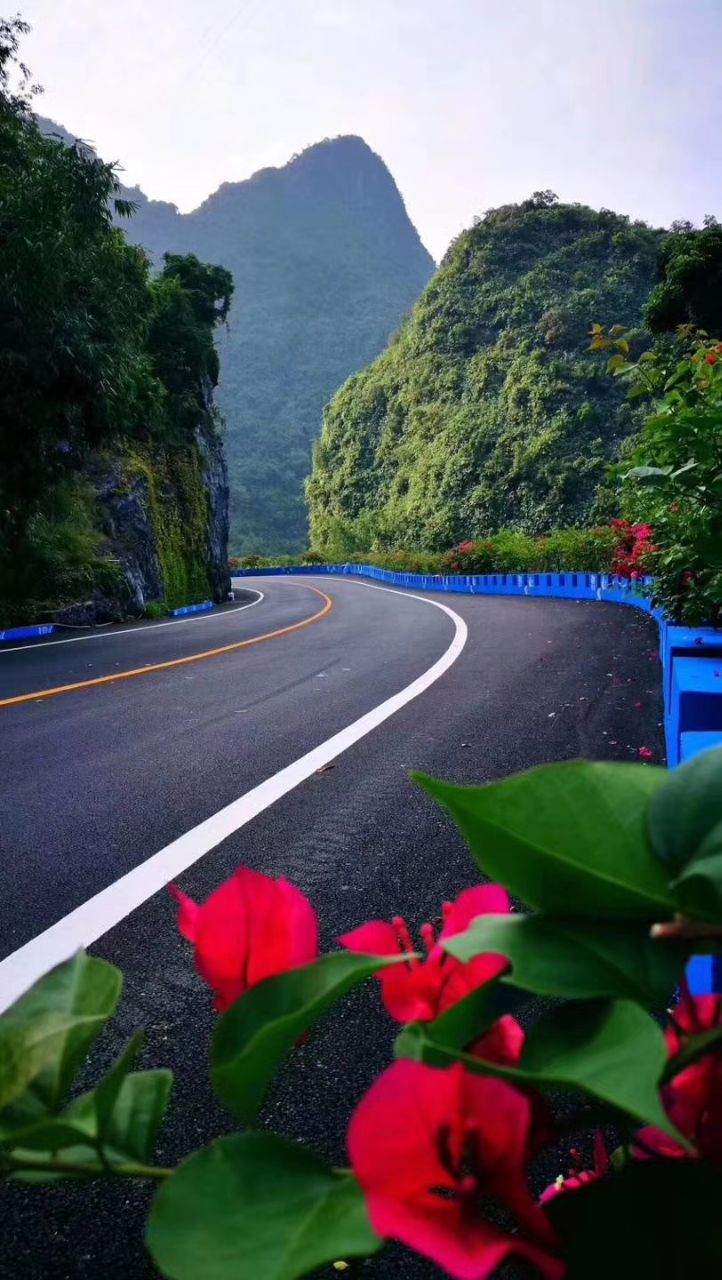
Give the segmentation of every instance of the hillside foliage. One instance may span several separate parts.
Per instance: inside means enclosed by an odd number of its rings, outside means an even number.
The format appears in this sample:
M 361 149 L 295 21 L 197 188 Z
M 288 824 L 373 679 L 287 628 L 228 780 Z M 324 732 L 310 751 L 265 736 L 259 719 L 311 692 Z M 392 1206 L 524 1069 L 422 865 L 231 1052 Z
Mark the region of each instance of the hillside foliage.
M 27 28 L 18 20 L 0 23 L 0 459 L 0 602 L 4 615 L 18 616 L 31 589 L 38 601 L 86 591 L 112 569 L 103 562 L 100 521 L 86 473 L 92 458 L 104 451 L 120 456 L 136 446 L 153 452 L 170 447 L 190 455 L 196 448 L 194 433 L 209 388 L 218 380 L 212 328 L 227 315 L 233 286 L 229 272 L 188 258 L 169 257 L 155 280 L 145 253 L 127 241 L 112 219 L 130 213 L 113 169 L 86 147 L 43 136 L 31 111 L 32 97 L 18 63 L 18 45 Z
M 504 528 L 537 535 L 557 526 L 589 523 L 590 516 L 609 514 L 597 492 L 623 441 L 638 427 L 639 413 L 588 348 L 592 322 L 642 324 L 642 310 L 654 282 L 661 233 L 609 211 L 558 203 L 551 192 L 540 192 L 521 204 L 491 210 L 453 243 L 440 269 L 382 357 L 343 386 L 328 407 L 308 489 L 313 546 L 321 548 L 359 539 L 367 546 L 447 548 L 466 538 L 484 537 Z

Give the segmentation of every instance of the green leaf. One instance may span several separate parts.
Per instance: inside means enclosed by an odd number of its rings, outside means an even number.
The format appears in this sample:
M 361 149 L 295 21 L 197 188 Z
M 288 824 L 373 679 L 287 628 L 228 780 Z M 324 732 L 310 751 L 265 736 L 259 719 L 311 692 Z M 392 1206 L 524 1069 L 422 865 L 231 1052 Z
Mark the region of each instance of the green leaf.
M 695 858 L 672 884 L 675 903 L 680 914 L 688 918 L 717 925 L 722 922 L 722 851 L 711 856 Z
M 422 786 L 447 807 L 467 839 L 481 871 L 500 882 L 529 906 L 551 914 L 623 919 L 658 920 L 672 912 L 672 901 L 662 867 L 653 855 L 646 836 L 646 810 L 651 796 L 668 776 L 665 770 L 633 765 L 578 761 L 543 767 L 486 786 L 462 787 L 415 775 Z
M 105 1139 L 123 1082 L 131 1070 L 143 1040 L 143 1032 L 137 1032 L 96 1088 L 79 1098 L 64 1114 L 79 1118 L 87 1115 L 88 1130 L 101 1141 Z
M 617 353 L 610 358 L 607 363 L 607 372 L 615 372 L 629 367 L 629 361 L 621 354 Z
M 45 976 L 0 1018 L 0 1103 L 5 1107 L 12 1103 L 16 1121 L 22 1123 L 59 1107 L 90 1047 L 117 1005 L 122 985 L 122 975 L 114 966 L 81 952 Z
M 515 1083 L 555 1089 L 566 1088 L 583 1092 L 643 1122 L 663 1129 L 683 1145 L 689 1146 L 669 1122 L 659 1097 L 658 1083 L 667 1060 L 667 1049 L 661 1029 L 635 1002 L 618 1001 L 569 1003 L 544 1014 L 528 1032 L 520 1064 L 513 1068 L 491 1063 L 434 1041 L 426 1024 L 410 1024 L 396 1040 L 395 1054 L 442 1068 L 458 1061 L 474 1073 L 497 1076 Z
M 719 1207 L 722 1202 L 722 1174 L 707 1161 L 667 1160 L 631 1162 L 625 1169 L 572 1192 L 560 1194 L 545 1205 L 561 1243 L 560 1251 L 567 1265 L 566 1280 L 640 1280 L 644 1276 L 658 1280 L 676 1280 L 718 1276 L 722 1270 L 722 1234 L 719 1230 Z
M 436 1043 L 455 1048 L 464 1048 L 479 1037 L 498 1019 L 506 1014 L 518 1012 L 521 1006 L 528 1003 L 527 993 L 497 979 L 473 991 L 453 1005 L 441 1015 L 427 1025 L 429 1034 Z
M 644 483 L 651 484 L 668 482 L 673 467 L 660 467 L 643 465 L 645 466 L 637 466 L 625 472 L 622 478 L 625 480 L 634 479 Z
M 611 923 L 597 925 L 588 920 L 577 921 L 540 915 L 489 915 L 480 917 L 465 932 L 446 939 L 441 944 L 450 954 L 465 962 L 485 952 L 499 953 L 509 959 L 512 965 L 511 982 L 531 993 L 573 999 L 619 998 L 632 1000 L 651 1008 L 665 1006 L 671 998 L 691 950 L 691 945 L 650 940 L 648 925 Z
M 674 372 L 665 384 L 664 390 L 668 391 L 688 377 L 692 369 L 691 363 L 687 360 L 682 360 L 677 366 Z
M 696 859 L 706 859 L 722 852 L 722 747 L 706 752 L 668 773 L 666 781 L 656 791 L 651 800 L 648 812 L 648 831 L 653 850 L 672 873 L 678 874 Z
M 247 1124 L 254 1121 L 276 1069 L 304 1032 L 312 1028 L 332 1005 L 350 990 L 387 965 L 404 961 L 404 957 L 370 957 L 343 951 L 322 957 L 313 964 L 272 977 L 252 988 L 220 1018 L 213 1040 L 211 1059 L 211 1079 L 216 1092 L 232 1112 Z
M 221 1138 L 183 1163 L 159 1190 L 152 1209 L 147 1230 L 147 1245 L 162 1274 L 172 1280 L 293 1280 L 337 1259 L 368 1256 L 382 1245 L 371 1228 L 362 1191 L 353 1176 L 335 1174 L 312 1152 L 271 1134 L 251 1133 Z
M 129 1074 L 128 1069 L 137 1051 L 139 1037 L 135 1037 L 119 1060 L 97 1087 L 80 1096 L 59 1117 L 49 1116 L 23 1128 L 0 1132 L 0 1145 L 15 1156 L 27 1151 L 37 1159 L 44 1155 L 48 1160 L 61 1153 L 64 1161 L 74 1160 L 85 1164 L 96 1162 L 98 1175 L 108 1172 L 108 1166 L 136 1162 L 145 1163 L 150 1159 L 165 1111 L 172 1082 L 172 1072 L 160 1069 Z M 49 1180 L 55 1180 L 59 1175 L 51 1174 Z
M 105 1134 L 105 1140 L 109 1148 L 125 1160 L 147 1162 L 153 1154 L 159 1129 L 165 1113 L 173 1080 L 172 1071 L 165 1069 L 155 1069 L 128 1074 L 123 1080 L 114 1105 Z

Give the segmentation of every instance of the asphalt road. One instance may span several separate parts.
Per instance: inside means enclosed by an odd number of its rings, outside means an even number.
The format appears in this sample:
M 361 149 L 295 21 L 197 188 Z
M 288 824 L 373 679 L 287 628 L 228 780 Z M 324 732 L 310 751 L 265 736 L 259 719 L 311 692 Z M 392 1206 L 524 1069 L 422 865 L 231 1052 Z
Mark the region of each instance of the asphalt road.
M 644 744 L 663 762 L 661 691 L 655 625 L 639 612 L 605 604 L 455 596 L 417 597 L 360 582 L 318 576 L 315 580 L 255 579 L 242 583 L 240 604 L 172 626 L 146 624 L 61 644 L 35 642 L 0 654 L 0 959 L 10 956 L 118 880 L 164 849 L 422 676 L 446 653 L 460 627 L 433 600 L 462 617 L 469 630 L 464 649 L 442 677 L 336 758 L 332 769 L 313 773 L 210 849 L 178 879 L 186 891 L 201 900 L 240 863 L 292 879 L 314 900 L 327 950 L 340 933 L 369 918 L 402 914 L 415 924 L 438 915 L 441 902 L 475 880 L 474 865 L 446 816 L 408 780 L 408 770 L 419 769 L 461 782 L 487 780 L 544 762 L 575 757 L 634 760 Z M 120 1012 L 98 1046 L 88 1078 L 92 1080 L 139 1026 L 148 1033 L 142 1063 L 173 1067 L 177 1084 L 157 1155 L 170 1164 L 234 1125 L 207 1088 L 207 1044 L 214 1020 L 209 993 L 194 973 L 189 947 L 177 935 L 171 896 L 161 890 L 100 937 L 91 950 L 123 968 L 126 984 Z M 155 1274 L 141 1243 L 147 1191 L 121 1184 L 2 1189 L 1 1280 L 147 1280 Z M 375 1074 L 389 1062 L 394 1028 L 382 1012 L 374 984 L 368 984 L 335 1012 L 285 1068 L 265 1113 L 268 1125 L 308 1142 L 339 1163 L 348 1114 Z M 44 697 L 42 691 L 179 659 L 251 640 L 259 642 L 199 661 Z M 363 1274 L 418 1280 L 438 1274 L 429 1264 L 390 1252 L 368 1265 Z M 30 701 L 1 705 L 28 693 Z

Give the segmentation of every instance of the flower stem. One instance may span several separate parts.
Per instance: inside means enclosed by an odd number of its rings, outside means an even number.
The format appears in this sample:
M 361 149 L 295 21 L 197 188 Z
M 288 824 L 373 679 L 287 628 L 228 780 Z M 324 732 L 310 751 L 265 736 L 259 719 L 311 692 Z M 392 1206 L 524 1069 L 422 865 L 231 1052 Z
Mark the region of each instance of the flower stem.
M 61 1159 L 49 1159 L 35 1160 L 28 1156 L 18 1157 L 8 1154 L 0 1156 L 0 1176 L 18 1172 L 63 1173 L 92 1177 L 112 1176 L 127 1177 L 136 1177 L 159 1180 L 169 1177 L 173 1169 L 130 1162 L 104 1165 L 99 1162 L 85 1162 L 65 1161 Z

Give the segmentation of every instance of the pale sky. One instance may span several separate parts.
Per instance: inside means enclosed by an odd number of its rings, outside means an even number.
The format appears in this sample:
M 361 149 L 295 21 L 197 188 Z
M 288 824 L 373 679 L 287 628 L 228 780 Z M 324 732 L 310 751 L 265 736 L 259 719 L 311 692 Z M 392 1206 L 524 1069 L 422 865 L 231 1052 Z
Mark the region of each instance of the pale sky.
M 359 133 L 388 164 L 426 246 L 438 260 L 454 235 L 488 207 L 525 198 L 535 189 L 551 188 L 564 198 L 615 209 L 663 226 L 682 216 L 697 222 L 708 212 L 722 215 L 722 0 L 203 0 L 17 0 L 22 14 L 34 27 L 23 56 L 46 91 L 36 108 L 93 143 L 104 158 L 121 160 L 127 182 L 189 211 L 224 181 L 240 180 L 266 165 L 280 165 L 312 142 L 343 133 Z

